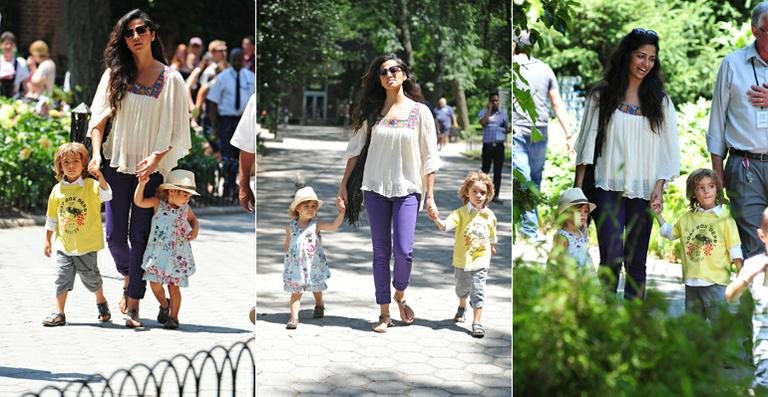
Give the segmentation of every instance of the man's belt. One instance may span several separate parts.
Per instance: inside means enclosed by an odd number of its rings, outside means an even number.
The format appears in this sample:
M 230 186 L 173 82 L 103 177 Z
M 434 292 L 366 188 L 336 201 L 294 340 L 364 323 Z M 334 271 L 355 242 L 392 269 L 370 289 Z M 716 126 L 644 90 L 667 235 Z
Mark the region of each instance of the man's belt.
M 730 148 L 729 151 L 730 154 L 733 155 L 744 157 L 751 159 L 768 162 L 768 154 L 758 153 L 753 153 L 732 148 Z

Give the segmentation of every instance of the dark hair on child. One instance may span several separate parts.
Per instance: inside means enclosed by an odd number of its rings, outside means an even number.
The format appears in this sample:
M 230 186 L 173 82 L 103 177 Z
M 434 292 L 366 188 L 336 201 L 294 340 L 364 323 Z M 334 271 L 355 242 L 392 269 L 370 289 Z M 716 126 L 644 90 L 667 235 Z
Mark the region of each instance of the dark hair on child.
M 491 202 L 495 194 L 493 182 L 491 178 L 485 173 L 478 171 L 472 171 L 467 176 L 458 191 L 458 195 L 465 206 L 469 201 L 469 188 L 476 182 L 482 182 L 486 187 L 487 195 L 483 205 L 486 206 Z
M 694 210 L 701 205 L 696 199 L 694 194 L 696 186 L 704 177 L 710 178 L 715 182 L 717 191 L 715 202 L 716 205 L 727 203 L 723 190 L 723 183 L 715 172 L 710 169 L 701 168 L 693 171 L 688 177 L 686 183 L 686 196 L 689 201 L 689 206 L 691 210 Z

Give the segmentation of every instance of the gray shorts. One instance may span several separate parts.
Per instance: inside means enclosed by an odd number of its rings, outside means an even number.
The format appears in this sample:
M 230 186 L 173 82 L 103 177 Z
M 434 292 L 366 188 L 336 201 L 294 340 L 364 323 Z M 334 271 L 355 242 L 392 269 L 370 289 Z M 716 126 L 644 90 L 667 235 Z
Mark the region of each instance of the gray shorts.
M 75 273 L 79 274 L 82 282 L 90 292 L 95 292 L 102 287 L 103 281 L 97 266 L 97 252 L 92 252 L 79 256 L 68 256 L 60 251 L 56 251 L 55 256 L 55 260 L 58 267 L 57 276 L 55 283 L 56 287 L 56 295 L 72 290 L 74 285 Z
M 685 286 L 685 305 L 686 313 L 692 313 L 714 322 L 718 320 L 720 315 L 721 306 L 726 306 L 725 290 L 727 286 L 714 284 L 709 286 L 699 287 Z
M 483 307 L 485 294 L 486 281 L 488 272 L 487 268 L 474 271 L 466 271 L 462 269 L 454 267 L 455 282 L 456 286 L 455 288 L 457 296 L 462 299 L 466 298 L 468 295 L 470 298 L 470 304 L 472 308 L 478 309 Z

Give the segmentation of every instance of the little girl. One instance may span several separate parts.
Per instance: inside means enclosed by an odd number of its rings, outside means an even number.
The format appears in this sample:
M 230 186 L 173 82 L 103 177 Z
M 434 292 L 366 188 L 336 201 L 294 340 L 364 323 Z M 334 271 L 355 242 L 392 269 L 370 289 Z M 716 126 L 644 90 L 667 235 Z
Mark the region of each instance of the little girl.
M 165 329 L 177 329 L 179 325 L 178 316 L 181 302 L 180 287 L 188 287 L 188 277 L 196 271 L 190 241 L 197 237 L 199 230 L 199 223 L 188 203 L 192 195 L 197 195 L 194 175 L 191 171 L 176 169 L 171 171 L 165 182 L 158 187 L 156 196 L 145 198 L 143 194 L 148 177 L 140 177 L 134 196 L 134 203 L 140 208 L 154 208 L 154 212 L 148 244 L 144 254 L 142 267 L 145 271 L 143 279 L 149 281 L 153 293 L 160 304 L 157 320 Z M 129 318 L 125 324 L 129 327 L 142 327 L 137 314 L 129 313 Z M 171 299 L 166 298 L 163 284 L 167 284 Z
M 496 216 L 488 206 L 494 196 L 494 183 L 487 174 L 475 171 L 469 173 L 459 190 L 459 195 L 464 205 L 451 213 L 445 221 L 440 219 L 438 211 L 433 207 L 428 215 L 442 231 L 455 229 L 453 260 L 456 293 L 459 299 L 459 306 L 454 317 L 454 322 L 464 322 L 467 296 L 474 311 L 471 336 L 478 338 L 484 337 L 485 330 L 481 323 L 482 310 L 484 303 L 486 282 L 491 256 L 495 255 L 496 233 Z
M 575 260 L 578 267 L 595 272 L 589 251 L 589 245 L 587 217 L 596 208 L 595 204 L 589 202 L 580 188 L 576 187 L 568 189 L 562 193 L 558 202 L 557 217 L 560 227 L 553 238 L 553 248 L 550 254 L 550 263 L 562 253 L 566 253 Z
M 658 201 L 651 204 L 661 228 L 660 234 L 671 241 L 680 237 L 683 248 L 681 259 L 685 292 L 685 303 L 686 313 L 694 313 L 713 322 L 719 319 L 719 306 L 726 304 L 725 292 L 730 280 L 731 262 L 735 267 L 735 273 L 740 270 L 743 259 L 737 225 L 727 209 L 723 207 L 724 199 L 722 183 L 714 170 L 701 168 L 691 172 L 686 181 L 686 196 L 689 201 L 690 210 L 681 216 L 673 226 L 668 223 L 661 214 L 661 205 Z
M 335 231 L 341 226 L 344 217 L 345 207 L 343 201 L 337 199 L 338 214 L 333 223 L 319 222 L 316 218 L 318 209 L 322 204 L 311 187 L 304 187 L 295 192 L 295 197 L 289 208 L 289 213 L 292 219 L 285 229 L 284 251 L 285 249 L 283 278 L 285 291 L 291 293 L 290 302 L 290 316 L 286 329 L 296 329 L 298 324 L 298 314 L 302 292 L 308 290 L 313 293 L 315 301 L 313 318 L 322 318 L 324 314 L 324 307 L 322 293 L 327 287 L 325 282 L 330 276 L 329 270 L 321 243 L 321 231 Z

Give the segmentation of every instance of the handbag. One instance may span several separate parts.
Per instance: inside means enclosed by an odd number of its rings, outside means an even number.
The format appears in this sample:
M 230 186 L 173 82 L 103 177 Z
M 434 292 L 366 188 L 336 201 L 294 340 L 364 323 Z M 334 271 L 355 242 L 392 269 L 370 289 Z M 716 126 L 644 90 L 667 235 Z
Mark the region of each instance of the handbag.
M 347 199 L 345 215 L 344 216 L 347 221 L 355 230 L 359 230 L 359 215 L 363 201 L 362 183 L 364 170 L 371 138 L 372 127 L 373 123 L 368 123 L 368 127 L 366 133 L 366 142 L 354 166 L 346 183 Z

